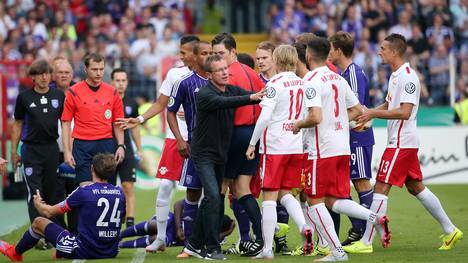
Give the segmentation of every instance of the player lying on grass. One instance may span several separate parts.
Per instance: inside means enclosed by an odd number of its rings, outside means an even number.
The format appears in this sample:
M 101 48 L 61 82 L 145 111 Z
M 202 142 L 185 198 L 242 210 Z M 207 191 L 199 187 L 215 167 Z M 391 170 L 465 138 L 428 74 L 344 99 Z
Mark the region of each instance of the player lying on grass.
M 154 215 L 150 220 L 141 222 L 133 226 L 122 231 L 120 237 L 121 239 L 134 236 L 143 236 L 134 240 L 122 241 L 119 243 L 119 247 L 124 248 L 139 248 L 146 247 L 154 241 L 158 232 L 157 225 L 157 219 Z M 183 204 L 184 200 L 179 200 L 174 205 L 174 213 L 169 213 L 166 231 L 166 246 L 183 246 L 186 239 L 182 226 Z M 225 215 L 222 221 L 221 227 L 219 235 L 221 240 L 230 235 L 236 227 L 235 223 L 229 216 Z M 164 251 L 165 247 L 163 247 L 158 251 Z M 146 251 L 149 252 L 157 252 L 155 251 Z
M 118 253 L 118 244 L 122 219 L 125 215 L 125 198 L 121 188 L 112 185 L 106 182 L 115 173 L 116 162 L 113 154 L 98 154 L 93 159 L 91 168 L 93 183 L 79 187 L 75 190 L 62 202 L 53 206 L 48 205 L 43 202 L 39 190 L 34 196 L 34 204 L 38 211 L 43 217 L 37 217 L 15 247 L 0 239 L 0 252 L 6 256 L 12 261 L 22 261 L 22 254 L 33 247 L 42 236 L 56 247 L 56 254 L 58 258 L 81 259 L 114 258 Z M 80 209 L 79 217 L 78 234 L 75 236 L 49 219 L 74 209 Z

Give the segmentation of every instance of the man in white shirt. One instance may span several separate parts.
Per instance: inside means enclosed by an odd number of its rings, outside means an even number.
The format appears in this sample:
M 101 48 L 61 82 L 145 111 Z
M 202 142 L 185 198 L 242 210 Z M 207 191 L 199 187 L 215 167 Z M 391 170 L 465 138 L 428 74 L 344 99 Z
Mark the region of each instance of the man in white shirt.
M 264 239 L 264 249 L 254 258 L 273 259 L 274 255 L 272 248 L 274 234 L 277 221 L 276 207 L 279 198 L 281 205 L 285 207 L 288 213 L 292 217 L 306 241 L 305 246 L 308 254 L 312 252 L 313 246 L 312 233 L 304 218 L 299 201 L 292 196 L 291 189 L 300 187 L 303 161 L 302 133 L 292 134 L 292 127 L 295 121 L 301 118 L 304 98 L 303 81 L 295 73 L 298 57 L 296 49 L 289 45 L 281 45 L 273 51 L 273 62 L 278 73 L 271 78 L 266 87 L 266 96 L 260 104 L 262 111 L 257 122 L 246 153 L 247 159 L 254 159 L 256 144 L 260 138 L 261 170 L 263 196 L 262 209 L 263 207 L 262 224 Z
M 380 47 L 380 55 L 383 63 L 388 64 L 393 72 L 389 80 L 387 97 L 385 103 L 373 109 L 368 109 L 357 121 L 363 124 L 373 118 L 388 119 L 388 132 L 387 147 L 381 159 L 374 189 L 374 195 L 371 210 L 377 213 L 386 213 L 387 207 L 388 195 L 392 186 L 401 187 L 405 185 L 409 192 L 417 198 L 428 211 L 442 226 L 444 233 L 442 239 L 443 243 L 439 250 L 450 250 L 463 237 L 463 233 L 453 225 L 444 210 L 439 200 L 422 182 L 423 178 L 418 157 L 419 141 L 416 128 L 416 119 L 421 89 L 418 76 L 415 70 L 406 62 L 404 57 L 407 45 L 405 38 L 398 34 L 391 34 L 385 38 Z M 350 253 L 373 253 L 372 243 L 375 229 L 367 224 L 363 239 L 343 248 Z
M 388 218 L 384 215 L 379 215 L 348 199 L 350 191 L 350 174 L 349 169 L 350 159 L 349 126 L 348 122 L 362 113 L 362 107 L 345 79 L 328 68 L 326 62 L 330 49 L 330 44 L 326 38 L 317 37 L 308 42 L 306 54 L 307 62 L 312 71 L 310 77 L 304 83 L 305 105 L 308 109 L 307 116 L 302 120 L 295 122 L 293 129 L 294 133 L 299 133 L 302 128 L 306 128 L 303 134 L 305 150 L 308 154 L 308 165 L 312 167 L 306 178 L 305 191 L 309 205 L 308 216 L 310 216 L 317 229 L 331 247 L 331 254 L 317 261 L 346 261 L 348 258 L 342 247 L 335 231 L 332 219 L 326 207 L 337 213 L 342 213 L 355 218 L 366 220 L 375 225 L 377 230 L 382 237 L 382 241 L 384 248 L 388 245 L 390 237 L 388 229 Z

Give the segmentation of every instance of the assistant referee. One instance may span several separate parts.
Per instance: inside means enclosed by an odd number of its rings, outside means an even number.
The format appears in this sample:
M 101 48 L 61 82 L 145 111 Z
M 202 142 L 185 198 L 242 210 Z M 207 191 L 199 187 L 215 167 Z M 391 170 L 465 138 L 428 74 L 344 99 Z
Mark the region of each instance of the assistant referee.
M 65 162 L 74 168 L 76 173 L 75 184 L 85 185 L 92 182 L 91 169 L 91 165 L 93 156 L 99 153 L 115 153 L 115 158 L 117 162 L 121 162 L 124 158 L 126 146 L 124 144 L 124 131 L 114 122 L 118 118 L 123 118 L 123 102 L 117 90 L 110 85 L 102 81 L 105 66 L 104 57 L 96 53 L 91 53 L 84 57 L 85 70 L 87 74 L 87 78 L 83 81 L 77 83 L 70 88 L 66 96 L 63 114 L 61 118 L 62 122 L 62 136 Z M 72 119 L 74 122 L 74 126 L 72 136 L 70 136 Z M 113 141 L 113 126 L 117 143 Z M 71 149 L 71 137 L 73 137 L 73 153 Z

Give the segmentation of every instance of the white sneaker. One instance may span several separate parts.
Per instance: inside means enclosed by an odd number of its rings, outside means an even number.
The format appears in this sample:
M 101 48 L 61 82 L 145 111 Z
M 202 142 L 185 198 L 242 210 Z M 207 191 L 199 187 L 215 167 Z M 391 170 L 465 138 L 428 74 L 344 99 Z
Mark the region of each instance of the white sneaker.
M 314 262 L 329 262 L 344 261 L 348 261 L 348 257 L 346 253 L 342 254 L 339 254 L 331 253 L 326 256 L 322 258 L 318 259 L 315 259 Z
M 146 252 L 152 253 L 156 253 L 158 251 L 165 251 L 166 247 L 165 241 L 158 238 L 156 238 L 151 244 L 146 247 Z
M 266 259 L 270 260 L 274 259 L 274 254 L 272 250 L 267 250 L 269 251 L 262 250 L 262 252 L 258 254 L 258 255 L 251 258 L 252 259 L 256 260 L 257 259 Z

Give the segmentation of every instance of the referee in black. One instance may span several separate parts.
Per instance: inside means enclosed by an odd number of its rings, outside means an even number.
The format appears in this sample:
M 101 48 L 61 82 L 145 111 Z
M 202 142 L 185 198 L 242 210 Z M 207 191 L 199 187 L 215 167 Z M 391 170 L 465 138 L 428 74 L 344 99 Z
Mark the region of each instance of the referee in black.
M 21 92 L 17 98 L 14 115 L 15 118 L 12 129 L 12 159 L 14 170 L 22 161 L 24 168 L 24 176 L 28 190 L 28 210 L 31 223 L 39 215 L 33 203 L 32 194 L 39 190 L 41 193 L 45 202 L 50 205 L 54 205 L 56 202 L 57 169 L 59 164 L 59 148 L 57 143 L 58 133 L 58 122 L 62 114 L 65 96 L 62 90 L 48 88 L 51 81 L 52 68 L 46 60 L 37 60 L 33 62 L 28 70 L 28 74 L 32 79 L 34 84 L 33 88 Z M 21 147 L 21 155 L 17 154 L 20 138 L 23 143 Z
M 196 171 L 200 178 L 204 191 L 204 195 L 193 226 L 193 231 L 184 250 L 188 254 L 195 257 L 213 260 L 221 260 L 226 259 L 221 251 L 218 234 L 221 216 L 224 212 L 224 200 L 220 193 L 225 171 L 225 165 L 232 134 L 234 122 L 234 112 L 236 107 L 258 103 L 264 95 L 263 91 L 253 94 L 241 88 L 227 84 L 229 75 L 227 63 L 220 55 L 213 55 L 207 58 L 205 69 L 210 80 L 209 84 L 198 92 L 196 104 L 197 105 L 196 124 L 193 134 L 190 150 Z

